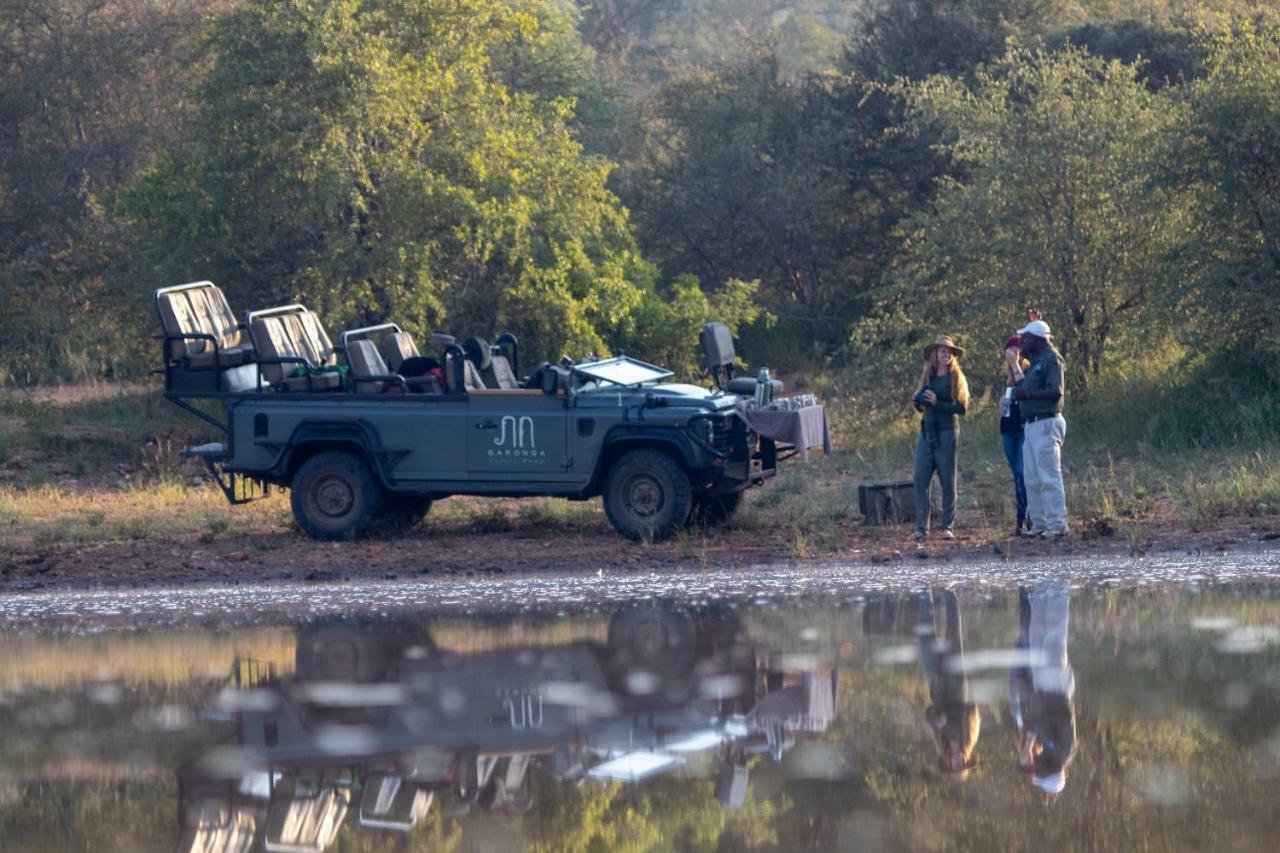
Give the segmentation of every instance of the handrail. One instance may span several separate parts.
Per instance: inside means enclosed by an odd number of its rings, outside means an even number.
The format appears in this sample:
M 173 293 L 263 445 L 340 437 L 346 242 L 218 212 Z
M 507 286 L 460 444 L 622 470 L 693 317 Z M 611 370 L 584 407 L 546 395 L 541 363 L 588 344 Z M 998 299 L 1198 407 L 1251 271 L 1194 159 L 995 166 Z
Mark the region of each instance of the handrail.
M 277 314 L 282 314 L 302 312 L 308 310 L 304 305 L 296 303 L 292 304 L 284 305 L 248 312 L 247 317 L 246 325 L 250 324 L 256 320 L 266 316 Z
M 171 293 L 191 289 L 197 289 L 208 286 L 212 287 L 216 287 L 213 282 L 205 280 L 206 281 L 191 282 L 157 289 L 154 294 L 155 298 Z
M 349 330 L 342 332 L 340 338 L 342 349 L 346 351 L 348 340 L 352 337 L 359 335 L 368 335 L 380 331 L 392 330 L 396 333 L 402 332 L 401 328 L 396 323 L 385 323 L 376 325 Z

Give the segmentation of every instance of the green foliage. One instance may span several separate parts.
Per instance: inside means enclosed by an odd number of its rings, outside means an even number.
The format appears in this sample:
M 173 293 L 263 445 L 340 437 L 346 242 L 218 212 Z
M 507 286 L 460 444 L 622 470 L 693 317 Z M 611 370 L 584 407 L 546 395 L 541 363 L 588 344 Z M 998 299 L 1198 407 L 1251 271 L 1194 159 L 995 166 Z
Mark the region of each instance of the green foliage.
M 641 297 L 629 275 L 633 249 L 625 214 L 604 185 L 609 166 L 584 158 L 570 128 L 571 103 L 560 89 L 570 84 L 539 75 L 538 68 L 562 68 L 563 26 L 548 35 L 543 22 L 559 21 L 555 7 L 542 0 L 500 5 L 482 0 L 272 0 L 241 7 L 212 26 L 213 68 L 201 88 L 199 112 L 184 143 L 153 166 L 127 203 L 138 233 L 153 237 L 140 251 L 151 280 L 174 281 L 201 275 L 221 282 L 238 304 L 305 299 L 335 325 L 394 319 L 419 335 L 444 323 L 459 333 L 490 335 L 500 327 L 512 329 L 546 351 L 602 349 L 602 332 L 620 322 Z
M 1186 206 L 1176 188 L 1152 184 L 1165 132 L 1181 122 L 1177 107 L 1143 87 L 1133 66 L 1094 58 L 1073 47 L 1053 54 L 1014 46 L 1000 61 L 977 72 L 972 90 L 950 77 L 933 77 L 909 88 L 913 119 L 919 126 L 943 128 L 949 153 L 959 165 L 959 176 L 945 179 L 935 207 L 913 220 L 906 236 L 905 256 L 884 304 L 901 312 L 898 331 L 927 336 L 943 329 L 960 336 L 960 342 L 994 354 L 1005 336 L 1024 321 L 1026 306 L 1041 308 L 1069 362 L 1068 381 L 1083 390 L 1098 374 L 1110 349 L 1143 341 L 1157 322 L 1151 299 L 1166 283 L 1161 263 L 1185 229 Z
M 734 332 L 746 325 L 771 319 L 758 306 L 756 298 L 759 283 L 730 279 L 713 295 L 707 295 L 694 275 L 681 275 L 667 288 L 648 291 L 634 313 L 627 333 L 615 338 L 615 350 L 632 351 L 666 367 L 685 379 L 693 379 L 700 370 L 700 352 L 689 343 L 696 341 L 703 325 L 712 320 L 725 323 Z
M 1271 338 L 1280 321 L 1275 310 L 1280 293 L 1280 25 L 1260 28 L 1247 24 L 1203 35 L 1208 54 L 1206 74 L 1187 87 L 1188 120 L 1174 144 L 1176 180 L 1193 188 L 1192 231 L 1176 256 L 1178 274 L 1172 277 L 1176 312 L 1213 331 L 1221 342 L 1245 341 L 1261 354 L 1275 351 Z

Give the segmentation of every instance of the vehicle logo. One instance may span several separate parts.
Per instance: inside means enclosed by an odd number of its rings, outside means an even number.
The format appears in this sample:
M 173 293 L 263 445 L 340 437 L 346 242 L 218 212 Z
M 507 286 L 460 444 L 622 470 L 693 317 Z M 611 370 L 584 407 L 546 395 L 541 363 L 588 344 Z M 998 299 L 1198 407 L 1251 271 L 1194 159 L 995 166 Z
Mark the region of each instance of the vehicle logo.
M 534 462 L 546 459 L 546 450 L 537 450 L 533 417 L 525 416 L 518 417 L 509 415 L 502 418 L 499 435 L 492 441 L 496 447 L 487 450 L 487 455 L 493 461 L 511 461 Z
M 520 417 L 518 421 L 514 416 L 503 416 L 501 423 L 501 431 L 499 436 L 493 440 L 496 446 L 506 446 L 510 438 L 511 447 L 518 449 L 534 449 L 536 446 L 534 434 L 534 426 L 532 418 L 527 416 Z M 525 430 L 528 426 L 527 443 Z M 510 434 L 507 432 L 510 425 Z

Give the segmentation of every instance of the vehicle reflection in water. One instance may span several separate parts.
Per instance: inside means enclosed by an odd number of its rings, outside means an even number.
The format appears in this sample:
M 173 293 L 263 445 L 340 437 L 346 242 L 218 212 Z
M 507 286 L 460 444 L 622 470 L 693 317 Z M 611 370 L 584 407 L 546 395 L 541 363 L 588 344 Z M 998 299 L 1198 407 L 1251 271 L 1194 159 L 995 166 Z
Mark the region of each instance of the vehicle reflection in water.
M 369 831 L 408 832 L 435 806 L 457 817 L 473 810 L 523 812 L 535 805 L 530 780 L 537 772 L 557 781 L 638 783 L 679 768 L 697 756 L 713 755 L 719 766 L 715 797 L 723 809 L 737 809 L 749 793 L 749 756 L 763 755 L 780 762 L 791 745 L 824 732 L 836 717 L 836 669 L 801 660 L 799 668 L 757 652 L 733 609 L 645 601 L 624 606 L 612 615 L 605 642 L 578 642 L 459 654 L 436 647 L 428 630 L 408 622 L 336 619 L 311 623 L 298 631 L 295 673 L 284 677 L 252 660 L 235 660 L 231 683 L 218 698 L 236 730 L 236 743 L 215 749 L 178 770 L 180 849 L 298 851 L 328 849 L 348 819 Z

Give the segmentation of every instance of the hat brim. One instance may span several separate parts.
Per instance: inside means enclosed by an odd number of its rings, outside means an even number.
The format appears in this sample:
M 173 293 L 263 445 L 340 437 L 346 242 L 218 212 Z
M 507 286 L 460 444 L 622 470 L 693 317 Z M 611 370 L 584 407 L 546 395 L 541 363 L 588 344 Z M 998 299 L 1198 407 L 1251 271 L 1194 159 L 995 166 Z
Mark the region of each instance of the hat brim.
M 964 348 L 954 345 L 949 345 L 937 343 L 930 343 L 924 350 L 924 358 L 929 358 L 936 349 L 945 348 L 951 351 L 956 355 L 963 357 L 965 353 Z
M 1051 337 L 1051 333 L 1047 333 L 1043 335 L 1036 333 L 1038 331 L 1025 327 L 1017 331 L 1017 336 L 1029 335 L 1047 340 Z

